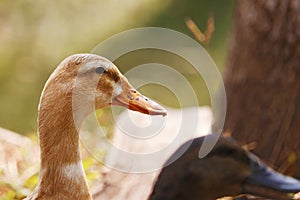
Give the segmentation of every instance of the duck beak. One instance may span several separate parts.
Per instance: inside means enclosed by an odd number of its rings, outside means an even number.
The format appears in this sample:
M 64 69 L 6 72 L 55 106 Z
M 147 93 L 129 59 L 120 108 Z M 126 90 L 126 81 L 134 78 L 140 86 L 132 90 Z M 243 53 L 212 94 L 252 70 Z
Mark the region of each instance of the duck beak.
M 244 188 L 244 192 L 246 193 L 274 199 L 292 199 L 292 197 L 288 196 L 288 193 L 295 193 L 300 191 L 300 181 L 294 178 L 286 176 L 277 172 L 270 168 L 260 161 L 257 157 L 252 154 L 249 155 L 250 158 L 251 174 L 246 181 Z
M 122 92 L 118 95 L 112 99 L 112 105 L 117 105 L 125 107 L 131 110 L 150 115 L 160 115 L 165 116 L 167 115 L 167 111 L 160 105 L 154 101 L 146 97 L 141 94 L 128 83 L 127 80 L 123 80 L 122 83 Z

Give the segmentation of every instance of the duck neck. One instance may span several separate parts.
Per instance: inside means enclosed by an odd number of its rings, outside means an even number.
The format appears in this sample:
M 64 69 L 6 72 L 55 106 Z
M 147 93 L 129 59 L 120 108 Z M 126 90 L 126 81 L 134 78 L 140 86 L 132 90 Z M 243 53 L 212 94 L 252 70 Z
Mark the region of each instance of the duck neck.
M 71 104 L 66 104 L 67 101 L 52 101 L 56 105 L 51 105 L 52 103 L 47 100 L 41 99 L 38 119 L 39 127 L 39 138 L 41 153 L 41 168 L 39 180 L 39 186 L 38 190 L 39 196 L 49 196 L 55 199 L 56 196 L 62 200 L 64 195 L 68 199 L 91 199 L 90 195 L 88 191 L 88 187 L 81 160 L 79 145 L 79 136 L 74 124 L 74 121 L 72 115 L 72 108 Z

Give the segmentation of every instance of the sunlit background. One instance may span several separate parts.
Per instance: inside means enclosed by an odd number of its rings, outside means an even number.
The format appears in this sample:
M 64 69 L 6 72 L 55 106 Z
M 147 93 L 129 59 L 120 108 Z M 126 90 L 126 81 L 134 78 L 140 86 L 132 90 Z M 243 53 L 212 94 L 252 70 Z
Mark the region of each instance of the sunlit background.
M 196 40 L 195 36 L 187 25 L 187 19 L 191 19 L 204 34 L 209 20 L 214 19 L 214 29 L 208 42 L 198 41 L 213 59 L 222 74 L 228 60 L 226 80 L 227 94 L 227 124 L 226 136 L 233 133 L 233 137 L 247 148 L 256 151 L 261 158 L 268 161 L 271 154 L 271 166 L 286 174 L 293 174 L 299 167 L 297 135 L 297 114 L 297 83 L 294 78 L 284 80 L 286 76 L 297 71 L 294 51 L 287 53 L 276 47 L 296 36 L 290 31 L 294 31 L 292 24 L 297 16 L 297 4 L 292 1 L 278 5 L 287 6 L 288 12 L 279 16 L 275 8 L 272 16 L 265 19 L 265 15 L 254 15 L 260 11 L 249 10 L 235 15 L 236 19 L 244 19 L 234 23 L 235 31 L 231 33 L 235 0 L 221 1 L 217 0 L 73 0 L 48 1 L 44 0 L 0 0 L 0 158 L 0 200 L 12 200 L 21 199 L 32 192 L 38 183 L 39 161 L 39 148 L 37 132 L 37 119 L 39 98 L 45 83 L 52 72 L 65 57 L 78 53 L 91 53 L 95 47 L 108 38 L 123 31 L 143 27 L 160 27 L 175 30 Z M 156 84 L 148 84 L 136 89 L 167 108 L 169 113 L 179 111 L 174 108 L 211 105 L 209 92 L 201 75 L 185 59 L 163 50 L 151 49 L 144 49 L 127 53 L 113 61 L 123 74 L 140 65 L 148 63 L 159 63 L 171 67 L 185 77 L 194 89 L 198 102 L 194 105 L 186 96 L 180 96 L 181 103 L 169 88 Z M 275 51 L 262 60 L 252 50 L 252 40 L 248 39 L 248 31 L 239 27 L 249 27 L 253 19 L 260 30 L 262 22 L 270 23 L 270 31 L 276 36 L 265 42 L 257 40 L 253 46 L 258 48 L 264 53 L 273 47 L 270 42 L 277 37 L 279 42 L 274 44 Z M 99 191 L 103 166 L 85 146 L 81 145 L 82 164 L 92 192 Z M 119 128 L 115 122 L 125 108 L 115 107 L 95 111 L 97 119 L 110 140 L 113 133 L 116 137 Z M 201 107 L 203 116 L 200 123 L 210 127 L 212 120 L 210 107 Z M 289 73 L 283 73 L 282 57 L 272 60 L 273 56 L 281 53 L 292 59 L 283 64 L 288 68 Z M 266 77 L 268 70 L 276 70 L 268 79 L 255 80 L 259 77 Z M 233 41 L 232 50 L 227 60 L 227 53 L 231 37 Z M 276 80 L 280 80 L 277 86 L 280 89 L 269 92 Z M 107 152 L 99 147 L 100 157 L 106 158 Z M 283 19 L 287 13 L 291 17 L 290 23 L 286 23 Z M 186 93 L 181 84 L 175 81 L 174 87 L 181 89 Z M 277 3 L 264 4 L 259 6 L 272 8 Z M 258 37 L 263 35 L 268 27 L 263 26 L 264 31 L 257 33 Z M 261 49 L 259 41 L 265 44 L 268 50 Z M 295 43 L 287 42 L 287 47 L 293 49 Z M 249 7 L 244 5 L 236 10 L 240 12 Z M 244 64 L 255 59 L 258 66 L 251 64 Z M 251 15 L 251 19 L 239 18 L 244 15 Z M 247 56 L 237 56 L 240 52 L 247 52 Z M 236 88 L 243 88 L 244 92 L 236 92 Z M 282 19 L 271 22 L 275 16 Z M 92 133 L 92 127 L 87 126 L 86 129 Z M 290 4 L 296 8 L 290 9 L 286 4 Z M 252 100 L 261 99 L 252 105 Z M 239 81 L 235 82 L 233 77 L 238 77 Z M 97 142 L 93 136 L 88 139 Z M 275 66 L 267 63 L 280 63 Z M 246 70 L 235 70 L 240 67 Z M 255 69 L 266 69 L 264 73 L 260 70 Z M 161 73 L 155 77 L 163 77 Z M 288 88 L 291 84 L 296 87 Z M 243 46 L 239 43 L 244 40 Z M 277 29 L 271 27 L 284 27 Z M 264 140 L 260 139 L 264 134 Z
M 209 17 L 213 14 L 215 21 L 215 29 L 210 42 L 203 45 L 222 72 L 226 57 L 226 53 L 232 18 L 233 0 L 224 1 L 212 0 L 128 0 L 124 1 L 112 0 L 80 0 L 72 1 L 62 0 L 58 1 L 12 0 L 0 0 L 0 7 L 0 107 L 0 127 L 8 129 L 25 136 L 19 138 L 14 134 L 1 129 L 2 137 L 8 136 L 13 145 L 9 144 L 1 146 L 0 165 L 0 199 L 20 199 L 30 193 L 38 183 L 38 172 L 39 168 L 37 134 L 37 109 L 40 95 L 44 85 L 49 76 L 56 67 L 65 57 L 77 53 L 89 53 L 101 42 L 113 35 L 132 28 L 153 26 L 172 29 L 193 37 L 185 22 L 188 17 L 192 19 L 202 31 L 205 31 Z M 200 75 L 184 60 L 167 52 L 148 49 L 136 51 L 123 55 L 114 62 L 120 69 L 124 73 L 138 65 L 146 63 L 161 63 L 172 67 L 183 75 L 190 82 L 198 97 L 199 105 L 210 105 L 210 98 L 206 87 Z M 175 108 L 191 106 L 188 100 L 183 105 L 179 105 L 175 95 L 167 88 L 153 84 L 138 88 L 142 93 L 166 106 Z M 89 183 L 95 183 L 99 178 L 102 165 L 83 150 L 83 164 Z M 98 120 L 108 129 L 108 134 L 113 133 L 112 115 L 109 109 L 97 111 Z
M 142 0 L 138 1 L 132 0 L 123 1 L 113 0 L 42 1 L 26 0 L 1 0 L 0 5 L 0 43 L 1 47 L 0 74 L 0 126 L 22 134 L 36 133 L 37 108 L 41 91 L 47 78 L 59 63 L 67 56 L 76 53 L 89 52 L 99 43 L 112 35 L 132 28 L 150 26 L 170 28 L 193 37 L 192 33 L 187 28 L 185 22 L 186 17 L 193 19 L 200 29 L 205 31 L 209 14 L 214 15 L 216 28 L 210 43 L 204 46 L 222 71 L 226 55 L 226 50 L 232 17 L 233 1 L 201 0 Z M 210 102 L 208 93 L 204 84 L 197 74 L 185 66 L 184 62 L 173 56 L 174 60 L 165 52 L 151 52 L 145 53 L 137 51 L 123 56 L 115 61 L 123 73 L 138 64 L 156 61 L 167 64 L 182 72 L 191 82 L 197 92 L 200 105 L 208 105 Z M 168 91 L 152 93 L 145 87 L 140 89 L 149 96 L 168 106 L 178 107 L 176 101 Z

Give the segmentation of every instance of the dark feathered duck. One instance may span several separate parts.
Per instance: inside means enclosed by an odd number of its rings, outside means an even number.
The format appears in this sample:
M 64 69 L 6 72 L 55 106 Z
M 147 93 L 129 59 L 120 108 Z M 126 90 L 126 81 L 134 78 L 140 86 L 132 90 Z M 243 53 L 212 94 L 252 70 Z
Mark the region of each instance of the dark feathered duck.
M 217 143 L 209 154 L 201 160 L 198 155 L 199 151 L 205 137 L 200 137 L 186 143 L 179 148 L 167 162 L 169 165 L 163 168 L 157 179 L 152 193 L 149 199 L 152 200 L 214 200 L 221 197 L 228 196 L 234 196 L 242 194 L 249 194 L 278 200 L 289 199 L 293 199 L 288 193 L 300 192 L 300 181 L 291 177 L 285 176 L 275 171 L 262 162 L 258 157 L 242 148 L 235 142 L 232 139 L 220 137 Z M 210 135 L 207 139 L 217 139 L 215 135 Z M 176 162 L 169 164 L 173 159 Z

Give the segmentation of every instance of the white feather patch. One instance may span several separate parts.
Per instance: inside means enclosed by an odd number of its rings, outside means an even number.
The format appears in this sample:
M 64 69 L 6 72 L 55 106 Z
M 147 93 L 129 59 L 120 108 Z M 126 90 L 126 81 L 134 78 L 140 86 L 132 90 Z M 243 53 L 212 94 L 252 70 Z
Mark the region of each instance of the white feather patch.
M 71 179 L 75 180 L 81 178 L 83 177 L 81 176 L 85 176 L 82 163 L 80 160 L 79 162 L 70 164 L 63 167 L 62 168 L 62 172 L 65 177 Z

